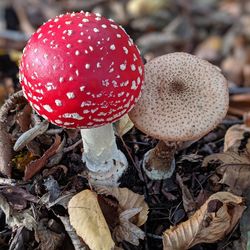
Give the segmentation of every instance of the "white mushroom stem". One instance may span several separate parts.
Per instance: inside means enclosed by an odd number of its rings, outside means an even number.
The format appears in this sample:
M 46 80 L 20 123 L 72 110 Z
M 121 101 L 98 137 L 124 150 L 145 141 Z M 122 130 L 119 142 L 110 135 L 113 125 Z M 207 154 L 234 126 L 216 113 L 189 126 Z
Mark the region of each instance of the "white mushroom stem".
M 119 179 L 126 169 L 128 165 L 127 160 L 123 153 L 117 148 L 115 137 L 113 129 L 112 124 L 109 124 L 104 126 L 96 128 L 86 129 L 81 129 L 81 134 L 83 141 L 84 152 L 83 155 L 83 161 L 86 162 L 86 166 L 89 171 L 89 181 L 95 184 L 100 184 L 108 186 L 115 186 L 119 185 Z

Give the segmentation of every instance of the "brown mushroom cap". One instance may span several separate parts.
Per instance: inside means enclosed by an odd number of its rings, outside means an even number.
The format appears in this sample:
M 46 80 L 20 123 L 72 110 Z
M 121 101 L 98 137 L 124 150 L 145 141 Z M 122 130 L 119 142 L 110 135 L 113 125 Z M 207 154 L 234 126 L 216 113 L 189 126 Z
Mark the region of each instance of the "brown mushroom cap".
M 186 53 L 180 53 L 178 52 L 165 55 L 154 59 L 145 65 L 145 80 L 143 93 L 139 101 L 129 114 L 136 127 L 145 133 L 157 139 L 171 141 L 186 141 L 198 139 L 213 129 L 225 116 L 228 108 L 229 98 L 228 89 L 226 80 L 217 67 L 208 62 Z

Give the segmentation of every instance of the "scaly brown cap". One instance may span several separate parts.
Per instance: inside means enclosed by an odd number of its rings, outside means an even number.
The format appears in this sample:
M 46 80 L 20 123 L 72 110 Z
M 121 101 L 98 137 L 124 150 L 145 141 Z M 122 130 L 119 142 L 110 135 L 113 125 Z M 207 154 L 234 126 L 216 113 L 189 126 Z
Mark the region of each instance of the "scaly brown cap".
M 143 93 L 139 101 L 129 114 L 130 118 L 139 129 L 145 133 L 157 139 L 171 141 L 187 141 L 199 138 L 206 134 L 216 126 L 225 116 L 228 108 L 229 98 L 228 89 L 226 80 L 217 67 L 208 62 L 186 53 L 181 53 L 171 53 L 154 59 L 145 65 L 145 80 Z

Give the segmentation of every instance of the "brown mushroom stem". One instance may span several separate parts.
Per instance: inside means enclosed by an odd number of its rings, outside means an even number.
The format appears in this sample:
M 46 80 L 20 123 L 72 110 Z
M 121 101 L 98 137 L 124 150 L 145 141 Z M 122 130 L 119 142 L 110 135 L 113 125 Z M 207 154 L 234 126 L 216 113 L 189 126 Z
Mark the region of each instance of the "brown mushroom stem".
M 174 155 L 176 151 L 178 146 L 178 142 L 169 142 L 159 141 L 155 148 L 152 149 L 147 152 L 144 157 L 143 163 L 143 167 L 148 177 L 152 180 L 158 180 L 165 179 L 171 177 L 175 169 L 175 164 Z
M 147 176 L 152 180 L 159 180 L 166 179 L 171 177 L 175 169 L 175 160 L 174 156 L 177 151 L 182 150 L 189 147 L 190 146 L 195 142 L 201 138 L 198 138 L 198 139 L 190 141 L 179 141 L 173 142 L 160 140 L 156 146 L 152 149 L 147 152 L 144 156 L 143 163 L 143 169 L 144 169 Z

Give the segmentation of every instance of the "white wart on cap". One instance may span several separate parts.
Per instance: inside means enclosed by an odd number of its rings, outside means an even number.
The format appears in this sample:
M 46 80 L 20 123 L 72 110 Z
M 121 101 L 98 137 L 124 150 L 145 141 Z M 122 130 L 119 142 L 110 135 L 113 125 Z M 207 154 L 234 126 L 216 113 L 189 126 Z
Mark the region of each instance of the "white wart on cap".
M 130 118 L 139 129 L 145 133 L 160 140 L 171 141 L 185 141 L 194 140 L 203 136 L 211 130 L 223 119 L 227 112 L 229 100 L 228 89 L 226 80 L 217 67 L 208 62 L 186 53 L 171 53 L 154 59 L 145 65 L 145 80 L 143 93 L 139 101 L 129 114 Z

